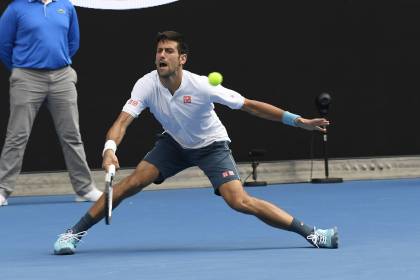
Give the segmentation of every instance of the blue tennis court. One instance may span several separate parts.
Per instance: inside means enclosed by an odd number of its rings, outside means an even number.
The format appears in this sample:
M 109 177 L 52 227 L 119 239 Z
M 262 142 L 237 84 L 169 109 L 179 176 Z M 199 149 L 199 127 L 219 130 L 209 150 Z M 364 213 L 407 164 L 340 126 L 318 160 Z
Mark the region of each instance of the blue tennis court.
M 419 217 L 420 209 L 420 179 L 350 181 L 340 184 L 285 184 L 246 189 L 253 195 L 271 201 L 307 223 L 323 228 L 338 225 L 341 246 L 338 250 L 314 249 L 301 237 L 293 233 L 270 228 L 253 217 L 237 213 L 228 208 L 220 197 L 214 196 L 212 188 L 204 188 L 146 191 L 125 201 L 114 213 L 112 225 L 108 227 L 102 222 L 90 230 L 79 246 L 76 254 L 69 256 L 53 256 L 53 244 L 58 234 L 78 220 L 91 205 L 87 203 L 75 203 L 72 196 L 12 197 L 9 201 L 10 205 L 0 210 L 0 222 L 8 227 L 1 227 L 0 274 L 2 279 L 144 279 L 148 280 L 248 279 L 417 279 L 420 274 L 420 246 L 418 240 L 420 229 Z

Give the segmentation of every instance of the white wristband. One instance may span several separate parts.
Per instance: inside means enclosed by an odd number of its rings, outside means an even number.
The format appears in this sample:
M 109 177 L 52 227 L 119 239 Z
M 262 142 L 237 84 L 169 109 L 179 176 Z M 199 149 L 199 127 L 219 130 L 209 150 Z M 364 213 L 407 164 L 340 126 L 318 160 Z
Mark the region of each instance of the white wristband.
M 102 155 L 103 156 L 106 150 L 110 149 L 111 150 L 115 153 L 117 149 L 117 146 L 114 140 L 107 140 L 105 143 Z

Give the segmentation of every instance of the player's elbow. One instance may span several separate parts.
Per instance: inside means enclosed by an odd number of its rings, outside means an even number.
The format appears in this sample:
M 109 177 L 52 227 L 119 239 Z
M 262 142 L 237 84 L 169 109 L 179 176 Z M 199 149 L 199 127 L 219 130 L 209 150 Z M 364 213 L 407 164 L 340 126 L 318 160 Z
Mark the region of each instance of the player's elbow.
M 242 104 L 241 110 L 242 110 L 249 113 L 254 114 L 255 112 L 255 108 L 254 104 L 255 102 L 256 101 L 245 98 L 244 101 L 243 106 Z

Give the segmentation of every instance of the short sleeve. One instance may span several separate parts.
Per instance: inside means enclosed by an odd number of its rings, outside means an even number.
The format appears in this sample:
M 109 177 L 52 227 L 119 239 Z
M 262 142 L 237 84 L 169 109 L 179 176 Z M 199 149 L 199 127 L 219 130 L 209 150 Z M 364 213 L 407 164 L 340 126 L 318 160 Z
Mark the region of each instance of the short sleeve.
M 242 108 L 245 99 L 242 95 L 237 92 L 233 90 L 228 89 L 220 85 L 214 87 L 212 87 L 210 93 L 210 100 L 215 103 L 219 103 L 227 106 L 232 109 L 238 109 Z
M 153 91 L 153 82 L 150 77 L 146 75 L 138 80 L 134 86 L 130 98 L 123 107 L 122 111 L 128 113 L 134 117 L 138 117 L 143 110 L 148 107 L 148 103 L 149 97 Z

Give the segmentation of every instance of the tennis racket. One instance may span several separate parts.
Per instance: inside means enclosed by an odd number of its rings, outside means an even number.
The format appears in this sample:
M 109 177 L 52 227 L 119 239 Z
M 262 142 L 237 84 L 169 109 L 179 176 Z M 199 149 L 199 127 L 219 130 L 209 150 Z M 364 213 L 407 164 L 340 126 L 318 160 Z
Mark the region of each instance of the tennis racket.
M 108 167 L 108 171 L 105 176 L 105 209 L 104 207 L 105 213 L 105 222 L 108 226 L 111 222 L 113 205 L 113 181 L 115 174 L 115 165 L 111 165 Z

